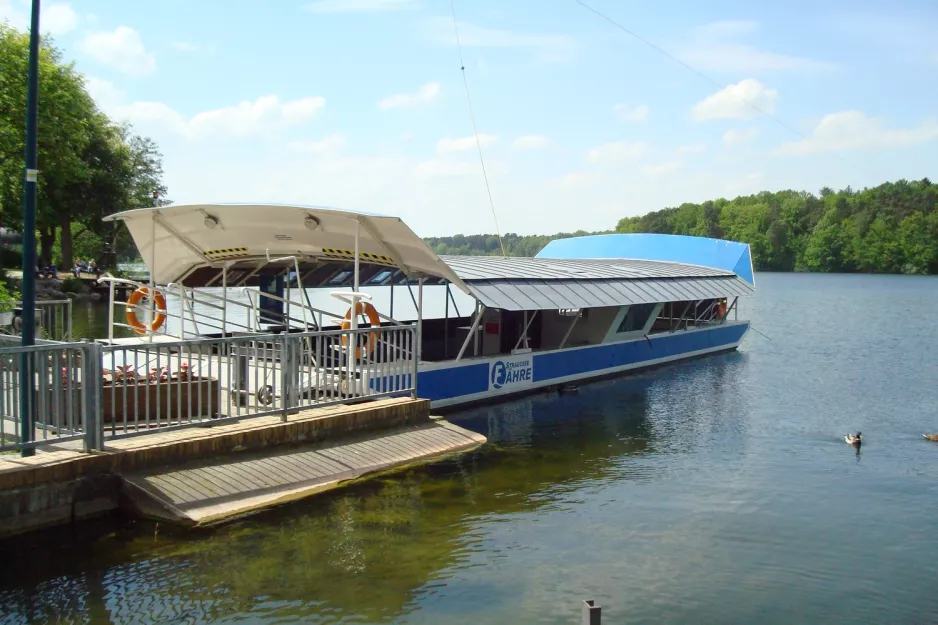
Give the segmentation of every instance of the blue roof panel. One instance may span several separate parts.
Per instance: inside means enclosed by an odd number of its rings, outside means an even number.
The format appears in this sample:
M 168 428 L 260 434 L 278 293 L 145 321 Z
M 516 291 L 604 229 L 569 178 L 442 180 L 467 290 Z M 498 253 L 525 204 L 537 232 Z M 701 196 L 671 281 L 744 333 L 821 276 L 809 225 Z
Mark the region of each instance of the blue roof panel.
M 673 262 L 715 268 L 734 272 L 754 287 L 754 277 L 749 244 L 744 243 L 703 237 L 645 233 L 596 235 L 559 239 L 550 242 L 536 257 L 547 259 L 621 259 Z

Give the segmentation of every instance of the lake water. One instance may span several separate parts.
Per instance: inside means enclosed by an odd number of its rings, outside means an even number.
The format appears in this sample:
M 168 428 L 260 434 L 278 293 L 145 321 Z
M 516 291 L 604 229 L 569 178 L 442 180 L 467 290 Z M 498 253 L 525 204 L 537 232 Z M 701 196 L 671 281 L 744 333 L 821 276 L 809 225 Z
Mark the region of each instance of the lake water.
M 0 623 L 478 623 L 579 623 L 579 600 L 592 598 L 603 606 L 603 623 L 938 623 L 938 445 L 924 440 L 921 433 L 938 430 L 938 278 L 759 274 L 756 297 L 741 308 L 756 329 L 736 353 L 581 387 L 579 395 L 539 396 L 453 415 L 451 419 L 487 435 L 492 443 L 476 453 L 276 509 L 218 529 L 187 533 L 143 522 L 104 520 L 0 544 Z M 842 436 L 861 429 L 865 440 L 859 455 Z

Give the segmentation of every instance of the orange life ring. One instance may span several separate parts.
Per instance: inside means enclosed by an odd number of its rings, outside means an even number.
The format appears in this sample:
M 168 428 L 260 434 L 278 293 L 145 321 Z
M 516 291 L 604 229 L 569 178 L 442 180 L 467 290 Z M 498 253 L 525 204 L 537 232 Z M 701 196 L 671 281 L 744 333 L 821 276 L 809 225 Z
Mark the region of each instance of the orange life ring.
M 150 291 L 148 287 L 140 287 L 129 296 L 125 307 L 125 317 L 127 322 L 137 334 L 144 335 L 148 329 L 153 333 L 162 326 L 166 318 L 166 303 L 165 298 L 159 290 L 154 289 L 154 294 L 155 316 L 149 325 L 142 323 L 137 316 L 135 309 L 138 304 L 144 299 L 149 297 Z
M 727 309 L 727 303 L 726 298 L 722 298 L 717 301 L 717 318 L 722 319 L 726 315 Z
M 356 307 L 356 314 L 360 315 L 364 314 L 368 319 L 371 326 L 376 327 L 380 326 L 380 318 L 375 308 L 371 303 L 365 302 L 357 302 Z M 369 332 L 364 347 L 370 353 L 373 351 L 378 339 L 378 332 Z M 348 330 L 351 326 L 351 321 L 352 309 L 350 308 L 347 312 L 341 326 L 341 330 Z M 343 346 L 348 346 L 348 335 L 342 335 L 341 340 Z M 360 359 L 362 352 L 362 346 L 356 347 L 356 357 Z

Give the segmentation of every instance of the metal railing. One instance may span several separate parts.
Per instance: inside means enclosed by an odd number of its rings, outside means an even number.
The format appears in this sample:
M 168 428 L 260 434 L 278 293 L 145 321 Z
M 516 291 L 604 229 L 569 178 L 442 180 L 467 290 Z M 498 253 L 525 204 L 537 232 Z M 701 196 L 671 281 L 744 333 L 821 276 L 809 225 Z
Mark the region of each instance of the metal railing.
M 96 363 L 92 354 L 94 345 L 90 343 L 47 343 L 28 347 L 17 346 L 0 348 L 0 451 L 46 446 L 53 444 L 84 439 L 85 450 L 93 447 L 94 441 L 88 438 L 87 424 L 95 422 L 95 392 L 82 382 L 93 378 Z M 24 370 L 33 379 L 30 418 L 25 424 L 22 418 L 22 375 Z
M 261 292 L 256 289 L 239 286 L 237 290 L 245 301 L 241 301 L 224 294 L 216 294 L 203 289 L 196 289 L 172 283 L 154 289 L 167 297 L 165 309 L 157 308 L 149 298 L 132 305 L 118 297 L 117 287 L 150 289 L 150 285 L 105 274 L 98 281 L 109 285 L 109 339 L 113 340 L 114 328 L 128 329 L 142 335 L 158 335 L 181 340 L 213 333 L 247 332 L 254 333 L 264 332 L 263 326 L 284 326 L 308 331 L 321 329 L 326 325 L 339 326 L 344 316 L 311 305 L 308 292 L 300 291 L 305 302 Z M 261 297 L 280 304 L 283 312 L 274 315 L 261 309 Z M 121 320 L 128 309 L 133 310 L 144 326 L 143 330 Z M 149 329 L 149 322 L 157 312 L 165 317 L 165 323 L 155 331 Z M 380 320 L 395 325 L 403 325 L 395 319 L 379 313 Z
M 72 328 L 72 302 L 69 298 L 64 300 L 39 300 L 35 302 L 36 307 L 35 314 L 37 337 L 46 340 L 68 342 L 73 339 Z M 21 333 L 22 323 L 21 313 L 16 313 L 10 320 L 9 324 L 0 325 L 0 335 L 8 335 L 17 336 Z M 23 302 L 15 302 L 13 306 L 20 310 Z
M 289 415 L 304 409 L 397 396 L 416 396 L 417 362 L 415 358 L 416 326 L 408 325 L 277 335 L 258 335 L 170 342 L 112 345 L 96 342 L 43 344 L 31 347 L 0 347 L 0 452 L 84 438 L 84 449 L 101 449 L 105 439 L 159 432 L 174 428 L 212 424 L 243 418 L 276 415 L 287 421 Z M 19 375 L 25 365 L 32 374 L 35 388 L 32 410 L 33 436 L 23 436 Z

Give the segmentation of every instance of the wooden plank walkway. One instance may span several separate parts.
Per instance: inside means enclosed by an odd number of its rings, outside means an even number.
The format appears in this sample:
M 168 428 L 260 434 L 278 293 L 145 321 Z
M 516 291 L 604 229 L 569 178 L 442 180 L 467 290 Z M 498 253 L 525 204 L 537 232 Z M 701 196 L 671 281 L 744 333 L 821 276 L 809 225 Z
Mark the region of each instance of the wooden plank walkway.
M 125 494 L 139 513 L 149 517 L 190 526 L 217 523 L 334 488 L 342 483 L 368 474 L 423 462 L 446 455 L 470 450 L 485 443 L 486 437 L 439 419 L 425 424 L 362 436 L 329 444 L 310 445 L 299 448 L 245 452 L 232 458 L 203 461 L 170 469 L 154 470 L 124 475 Z

